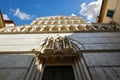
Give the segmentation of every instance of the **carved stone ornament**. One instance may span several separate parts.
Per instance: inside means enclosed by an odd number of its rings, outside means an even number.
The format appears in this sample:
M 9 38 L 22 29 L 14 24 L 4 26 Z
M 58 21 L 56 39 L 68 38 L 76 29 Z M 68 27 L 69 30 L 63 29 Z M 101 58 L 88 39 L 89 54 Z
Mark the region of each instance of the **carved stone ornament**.
M 70 59 L 71 57 L 72 59 L 75 58 L 77 55 L 77 47 L 72 41 L 69 37 L 65 36 L 66 37 L 56 36 L 58 37 L 53 38 L 55 37 L 47 37 L 43 44 L 41 46 L 39 50 L 36 54 L 35 56 L 36 56 L 37 61 L 38 61 L 42 58 L 46 59 L 51 58 L 55 58 L 53 59 L 57 58 L 62 59 L 64 57 L 65 59 L 65 57 Z

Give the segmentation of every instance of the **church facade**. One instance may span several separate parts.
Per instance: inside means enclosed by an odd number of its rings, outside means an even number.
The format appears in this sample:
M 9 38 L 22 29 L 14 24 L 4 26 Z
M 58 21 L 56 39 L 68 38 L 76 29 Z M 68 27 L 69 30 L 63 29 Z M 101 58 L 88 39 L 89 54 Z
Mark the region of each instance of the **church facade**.
M 117 26 L 109 24 L 91 24 L 86 22 L 82 17 L 74 16 L 50 16 L 48 17 L 43 17 L 37 18 L 29 25 L 14 26 L 10 27 L 1 28 L 0 31 L 0 79 L 3 80 L 119 80 L 120 72 L 120 65 L 119 60 L 120 54 L 120 37 L 119 26 Z

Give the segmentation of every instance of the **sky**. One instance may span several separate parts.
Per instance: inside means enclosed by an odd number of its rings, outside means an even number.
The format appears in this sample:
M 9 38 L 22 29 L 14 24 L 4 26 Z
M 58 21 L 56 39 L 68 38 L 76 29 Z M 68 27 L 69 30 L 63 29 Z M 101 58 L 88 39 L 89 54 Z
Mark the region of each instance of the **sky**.
M 2 12 L 4 20 L 13 20 L 16 24 L 17 25 L 22 25 L 29 24 L 38 17 L 55 16 L 79 16 L 83 17 L 86 21 L 91 22 L 95 22 L 96 18 L 99 14 L 101 6 L 102 0 L 6 0 L 8 1 L 4 0 L 0 0 L 0 8 Z

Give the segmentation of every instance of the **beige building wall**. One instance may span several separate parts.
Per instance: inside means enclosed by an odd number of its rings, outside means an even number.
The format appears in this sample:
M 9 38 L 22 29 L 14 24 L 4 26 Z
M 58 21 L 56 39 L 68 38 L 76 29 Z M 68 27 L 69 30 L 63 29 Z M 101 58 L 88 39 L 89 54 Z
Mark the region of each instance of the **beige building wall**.
M 115 14 L 113 18 L 114 21 L 120 24 L 120 0 L 118 0 L 116 8 Z
M 104 15 L 102 21 L 101 21 L 102 23 L 109 23 L 109 22 L 113 21 L 119 24 L 120 24 L 120 15 L 119 15 L 120 14 L 120 5 L 119 4 L 120 4 L 120 0 L 108 0 L 107 4 L 101 6 L 106 6 L 105 13 L 100 15 L 101 16 L 101 15 Z M 108 12 L 108 10 L 114 10 L 114 14 L 112 18 L 107 16 L 107 12 Z M 100 17 L 100 18 L 102 18 Z M 106 5 L 107 5 L 107 6 Z M 102 10 L 101 10 L 102 11 Z
M 5 26 L 4 23 L 1 11 L 0 12 L 0 28 L 3 28 Z

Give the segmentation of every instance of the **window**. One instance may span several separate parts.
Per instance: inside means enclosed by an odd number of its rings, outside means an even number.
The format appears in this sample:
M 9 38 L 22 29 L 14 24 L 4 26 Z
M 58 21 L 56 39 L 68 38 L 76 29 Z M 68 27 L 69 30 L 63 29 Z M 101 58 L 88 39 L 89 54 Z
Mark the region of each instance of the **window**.
M 112 18 L 114 14 L 114 10 L 108 10 L 107 12 L 107 16 Z

